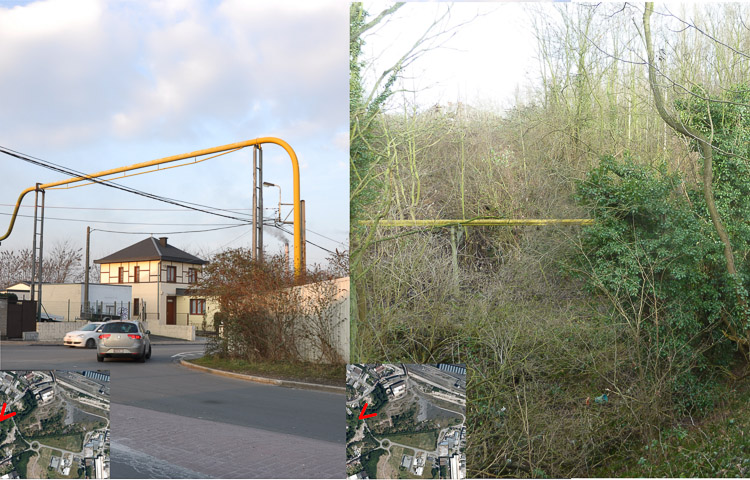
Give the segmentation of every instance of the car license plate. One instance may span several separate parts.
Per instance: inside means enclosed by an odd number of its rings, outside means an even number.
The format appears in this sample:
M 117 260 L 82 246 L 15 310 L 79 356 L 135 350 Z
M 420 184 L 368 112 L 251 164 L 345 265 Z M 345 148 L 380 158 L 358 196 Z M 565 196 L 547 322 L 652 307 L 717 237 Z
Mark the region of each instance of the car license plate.
M 128 353 L 128 350 L 126 349 L 114 349 L 113 348 L 112 353 Z

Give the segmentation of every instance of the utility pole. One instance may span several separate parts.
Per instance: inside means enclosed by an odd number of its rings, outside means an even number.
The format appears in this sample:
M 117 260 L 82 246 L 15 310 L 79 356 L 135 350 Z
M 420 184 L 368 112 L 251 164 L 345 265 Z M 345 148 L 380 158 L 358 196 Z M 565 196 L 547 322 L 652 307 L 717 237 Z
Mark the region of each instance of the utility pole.
M 253 222 L 252 245 L 252 259 L 263 261 L 263 199 L 262 148 L 255 144 L 253 154 Z
M 84 311 L 85 317 L 83 318 L 90 319 L 89 296 L 89 282 L 90 248 L 90 235 L 91 231 L 90 226 L 87 226 L 86 245 L 85 272 L 84 300 Z
M 38 283 L 38 287 L 36 321 L 39 322 L 41 318 L 42 302 L 43 258 L 43 237 L 44 209 L 45 191 L 40 187 L 41 183 L 37 183 L 35 191 L 34 229 L 32 251 L 32 267 L 31 290 L 30 295 L 33 302 L 35 298 L 35 288 Z M 39 237 L 37 245 L 37 236 Z
M 37 218 L 37 210 L 35 206 L 34 216 L 33 236 L 32 249 L 32 263 L 30 283 L 30 299 L 32 302 L 35 301 L 35 284 L 36 268 L 37 232 L 38 225 Z M 35 205 L 38 203 L 38 182 L 37 184 L 37 189 L 35 192 Z

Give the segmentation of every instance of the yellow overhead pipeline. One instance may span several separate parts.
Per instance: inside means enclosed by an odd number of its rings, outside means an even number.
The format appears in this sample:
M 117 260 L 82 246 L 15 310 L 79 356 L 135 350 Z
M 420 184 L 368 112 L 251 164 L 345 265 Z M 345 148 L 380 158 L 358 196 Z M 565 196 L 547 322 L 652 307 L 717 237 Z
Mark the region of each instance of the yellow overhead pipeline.
M 464 226 L 505 226 L 528 225 L 557 225 L 561 224 L 578 225 L 590 225 L 594 223 L 594 219 L 469 219 L 465 220 L 457 219 L 434 219 L 430 220 L 381 220 L 377 223 L 379 227 L 442 227 L 459 225 Z M 375 223 L 372 219 L 359 222 L 364 225 L 371 225 Z
M 65 187 L 50 187 L 49 190 L 64 190 L 82 187 L 98 183 L 113 181 L 118 179 L 141 175 L 154 172 L 172 169 L 204 162 L 204 161 L 241 150 L 241 148 L 227 151 L 208 157 L 200 159 L 194 158 L 193 161 L 187 162 L 177 165 L 168 166 L 162 168 L 160 164 L 155 169 L 129 174 L 125 174 L 118 176 L 80 184 L 72 186 L 67 184 Z
M 112 169 L 96 173 L 38 185 L 39 190 L 66 185 L 148 167 L 154 166 L 195 157 L 264 144 L 275 144 L 281 146 L 288 154 L 292 162 L 293 172 L 294 206 L 294 263 L 295 275 L 299 277 L 304 271 L 304 265 L 302 265 L 302 232 L 300 202 L 300 185 L 298 160 L 296 154 L 289 144 L 281 139 L 273 137 L 263 137 L 250 140 L 186 153 Z M 15 206 L 8 229 L 4 236 L 0 237 L 0 241 L 5 240 L 11 233 L 22 201 L 27 193 L 37 190 L 36 185 L 22 191 Z

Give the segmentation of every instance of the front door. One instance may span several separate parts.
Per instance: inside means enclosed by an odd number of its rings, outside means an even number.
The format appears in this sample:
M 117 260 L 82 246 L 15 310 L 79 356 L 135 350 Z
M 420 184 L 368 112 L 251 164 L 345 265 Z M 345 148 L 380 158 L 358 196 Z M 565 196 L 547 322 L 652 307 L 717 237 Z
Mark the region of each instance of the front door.
M 167 296 L 167 312 L 166 325 L 176 325 L 176 296 Z

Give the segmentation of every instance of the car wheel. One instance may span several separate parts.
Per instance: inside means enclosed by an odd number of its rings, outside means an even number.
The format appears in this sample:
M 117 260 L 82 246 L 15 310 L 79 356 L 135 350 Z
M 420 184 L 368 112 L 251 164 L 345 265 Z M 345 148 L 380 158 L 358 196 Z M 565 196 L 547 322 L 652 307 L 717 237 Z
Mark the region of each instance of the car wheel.
M 95 340 L 93 339 L 88 339 L 86 343 L 86 348 L 91 349 L 95 348 L 96 344 Z
M 148 351 L 145 357 L 146 359 L 150 359 L 152 352 L 150 344 L 148 350 Z
M 98 362 L 102 362 L 104 361 L 104 357 L 103 355 L 97 354 L 97 360 Z

